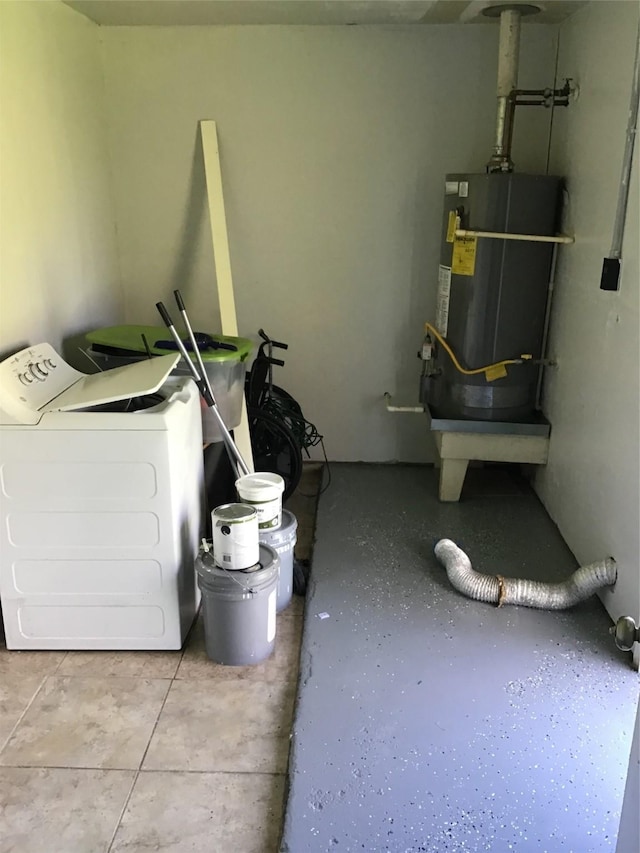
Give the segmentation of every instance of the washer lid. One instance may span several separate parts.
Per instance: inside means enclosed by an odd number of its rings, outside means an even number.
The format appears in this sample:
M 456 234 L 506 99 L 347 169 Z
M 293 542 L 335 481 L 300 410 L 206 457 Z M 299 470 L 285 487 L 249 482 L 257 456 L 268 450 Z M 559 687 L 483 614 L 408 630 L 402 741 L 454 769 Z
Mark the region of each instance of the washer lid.
M 180 359 L 180 353 L 144 360 L 94 374 L 85 374 L 72 385 L 40 409 L 40 414 L 53 411 L 72 411 L 114 402 L 119 400 L 151 394 L 158 390 Z
M 23 350 L 0 362 L 0 424 L 37 424 L 46 412 L 79 410 L 156 392 L 179 361 L 180 355 L 176 353 L 137 362 L 100 373 L 88 375 L 78 371 L 62 359 L 50 344 L 44 343 Z

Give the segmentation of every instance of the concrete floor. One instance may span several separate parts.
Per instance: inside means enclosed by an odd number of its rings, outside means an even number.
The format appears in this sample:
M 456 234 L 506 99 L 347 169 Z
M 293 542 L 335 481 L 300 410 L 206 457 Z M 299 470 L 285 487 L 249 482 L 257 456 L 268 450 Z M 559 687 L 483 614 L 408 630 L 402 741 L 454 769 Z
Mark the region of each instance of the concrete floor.
M 212 663 L 205 653 L 203 623 L 199 617 L 180 652 L 7 652 L 0 635 L 0 853 L 135 853 L 152 850 L 167 853 L 270 853 L 278 849 L 281 832 L 291 725 L 298 671 L 304 599 L 295 596 L 289 608 L 277 616 L 276 650 L 267 661 L 257 666 L 225 667 Z M 288 505 L 298 518 L 297 557 L 303 559 L 311 556 L 319 470 L 311 465 Z
M 596 597 L 567 612 L 549 612 L 473 602 L 453 590 L 431 551 L 435 540 L 446 537 L 458 542 L 480 571 L 558 581 L 576 568 L 575 560 L 529 486 L 499 471 L 470 471 L 460 504 L 440 504 L 437 500 L 437 471 L 419 466 L 334 465 L 332 486 L 320 500 L 310 589 L 307 596 L 299 691 L 289 769 L 290 786 L 282 851 L 289 853 L 383 853 L 614 853 L 638 694 L 638 675 L 607 633 L 611 622 Z

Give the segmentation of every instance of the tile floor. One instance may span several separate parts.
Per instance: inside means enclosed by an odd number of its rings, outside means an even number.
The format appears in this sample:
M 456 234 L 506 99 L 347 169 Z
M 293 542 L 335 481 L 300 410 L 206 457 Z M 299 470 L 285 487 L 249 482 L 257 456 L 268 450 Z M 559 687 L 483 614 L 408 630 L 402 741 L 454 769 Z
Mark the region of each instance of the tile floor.
M 198 618 L 181 652 L 8 652 L 0 640 L 0 853 L 116 853 L 153 850 L 165 853 L 270 853 L 277 850 L 281 832 L 290 737 L 298 672 L 304 599 L 295 595 L 291 604 L 278 618 L 275 653 L 258 666 L 226 667 L 214 664 L 206 657 L 202 619 Z M 308 465 L 298 490 L 286 504 L 298 518 L 297 558 L 311 557 L 320 467 Z

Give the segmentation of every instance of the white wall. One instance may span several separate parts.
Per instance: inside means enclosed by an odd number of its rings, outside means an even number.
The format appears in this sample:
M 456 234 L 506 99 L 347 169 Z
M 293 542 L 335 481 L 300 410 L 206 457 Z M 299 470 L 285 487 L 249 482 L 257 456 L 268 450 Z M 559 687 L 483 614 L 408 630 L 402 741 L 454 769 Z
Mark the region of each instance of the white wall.
M 603 257 L 609 255 L 628 115 L 639 5 L 628 2 L 599 2 L 590 4 L 562 25 L 560 32 L 559 76 L 573 76 L 580 85 L 579 100 L 566 110 L 556 110 L 552 138 L 552 171 L 566 175 L 569 201 L 565 228 L 576 235 L 576 245 L 561 250 L 549 352 L 559 362 L 558 370 L 548 372 L 544 395 L 546 412 L 552 424 L 549 464 L 537 474 L 536 489 L 580 563 L 590 562 L 610 553 L 618 560 L 619 578 L 614 592 L 602 596 L 614 619 L 623 613 L 640 618 L 639 509 L 639 317 L 638 208 L 639 164 L 636 144 L 619 292 L 601 292 L 599 285 Z
M 199 119 L 217 121 L 240 334 L 254 335 L 259 327 L 291 344 L 281 381 L 301 402 L 306 415 L 325 434 L 328 456 L 335 460 L 424 460 L 431 449 L 422 417 L 388 414 L 383 408 L 383 391 L 417 402 L 419 366 L 416 356 L 424 321 L 433 314 L 445 172 L 482 169 L 491 152 L 494 124 L 498 26 L 486 25 L 401 28 L 333 27 L 102 28 L 119 242 L 128 322 L 159 322 L 154 303 L 179 286 L 201 330 L 219 330 L 214 271 L 197 134 Z M 520 83 L 531 88 L 553 83 L 556 29 L 527 24 L 524 28 Z M 518 125 L 514 154 L 519 168 L 545 169 L 549 112 L 526 111 Z
M 120 286 L 116 255 L 115 226 L 110 193 L 104 118 L 104 90 L 97 26 L 62 4 L 46 2 L 0 2 L 0 355 L 45 340 L 60 348 L 63 339 L 82 330 L 112 323 L 120 317 Z

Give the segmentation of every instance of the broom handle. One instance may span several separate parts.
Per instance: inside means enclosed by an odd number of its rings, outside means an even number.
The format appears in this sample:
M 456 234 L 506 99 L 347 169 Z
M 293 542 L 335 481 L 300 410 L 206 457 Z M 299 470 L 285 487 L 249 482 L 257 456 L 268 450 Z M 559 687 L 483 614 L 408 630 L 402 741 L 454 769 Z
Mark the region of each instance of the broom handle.
M 179 290 L 175 290 L 174 295 L 177 304 L 182 316 L 184 324 L 189 336 L 194 353 L 194 357 L 196 358 L 202 379 L 206 385 L 211 399 L 214 399 L 213 391 L 202 359 L 201 354 L 194 335 L 186 310 L 184 303 Z
M 225 425 L 216 403 L 215 399 L 208 375 L 188 317 L 185 305 L 179 290 L 175 290 L 174 295 L 177 304 L 180 311 L 192 345 L 198 364 L 201 376 L 205 384 L 216 411 L 219 424 L 222 424 L 221 429 L 226 441 L 231 443 L 233 454 L 243 474 L 248 474 L 250 471 Z
M 190 357 L 181 339 L 165 306 L 160 301 L 156 306 L 165 324 L 170 332 L 198 387 L 209 408 L 213 413 L 222 434 L 225 445 L 232 462 L 239 467 L 243 474 L 249 473 L 248 467 L 237 448 L 229 431 L 226 426 L 218 408 L 205 372 L 203 378 Z

